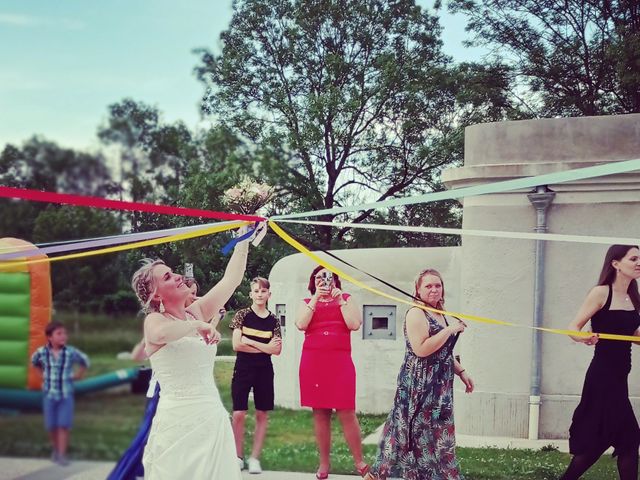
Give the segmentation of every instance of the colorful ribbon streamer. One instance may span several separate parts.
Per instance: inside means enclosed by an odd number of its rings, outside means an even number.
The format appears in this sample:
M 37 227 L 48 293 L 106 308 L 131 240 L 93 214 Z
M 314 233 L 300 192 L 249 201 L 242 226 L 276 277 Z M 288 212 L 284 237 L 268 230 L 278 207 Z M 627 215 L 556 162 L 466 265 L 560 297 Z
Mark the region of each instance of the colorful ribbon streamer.
M 429 233 L 462 236 L 466 235 L 473 236 L 516 239 L 556 241 L 579 243 L 612 245 L 612 244 L 635 245 L 639 243 L 640 239 L 627 237 L 610 237 L 575 235 L 545 233 L 525 232 L 495 231 L 430 227 L 374 224 L 369 224 L 342 222 L 332 222 L 301 220 L 289 220 L 283 219 L 278 222 L 294 223 L 310 225 L 319 225 L 330 226 L 338 228 L 355 228 L 376 230 L 399 231 L 419 233 Z
M 229 230 L 243 226 L 248 224 L 248 222 L 230 222 L 195 231 L 170 236 L 157 239 L 147 240 L 131 244 L 112 247 L 50 258 L 16 261 L 0 262 L 0 273 L 4 270 L 11 269 L 17 266 L 27 265 L 44 262 L 52 262 L 86 257 L 134 249 L 166 243 L 194 238 Z
M 532 188 L 542 185 L 552 185 L 571 181 L 582 180 L 602 176 L 640 170 L 640 159 L 612 162 L 595 166 L 516 179 L 438 192 L 434 192 L 420 195 L 345 207 L 338 207 L 270 217 L 274 220 L 280 220 L 325 215 L 334 215 L 356 211 L 393 207 L 421 203 L 428 203 L 441 200 L 446 200 L 491 193 L 502 193 L 507 191 Z
M 195 231 L 214 226 L 228 223 L 230 222 L 223 222 L 194 226 L 190 226 L 146 232 L 133 233 L 104 237 L 94 238 L 82 240 L 76 240 L 72 243 L 68 243 L 42 248 L 34 248 L 27 246 L 22 249 L 18 248 L 6 247 L 4 251 L 11 251 L 7 253 L 0 254 L 0 261 L 36 256 L 44 254 L 61 253 L 70 251 L 81 250 L 98 247 L 102 247 L 150 239 L 165 237 L 191 231 Z
M 535 327 L 527 325 L 521 325 L 513 323 L 485 317 L 449 311 L 436 309 L 417 303 L 406 300 L 376 289 L 353 277 L 335 267 L 307 249 L 289 235 L 271 219 L 268 223 L 272 230 L 286 242 L 297 250 L 313 260 L 318 264 L 338 275 L 343 279 L 363 289 L 394 301 L 400 303 L 433 312 L 465 319 L 476 322 L 488 324 L 525 328 L 542 331 L 550 333 L 580 337 L 588 337 L 593 334 L 589 332 L 580 332 L 571 330 L 540 327 Z M 598 334 L 600 339 L 639 342 L 640 337 L 602 333 Z
M 260 222 L 256 222 L 249 230 L 242 235 L 234 238 L 225 245 L 221 250 L 222 254 L 226 256 L 235 246 L 238 243 L 251 237 L 255 232 Z
M 131 211 L 139 211 L 152 213 L 229 220 L 261 221 L 266 219 L 260 216 L 229 213 L 181 207 L 115 200 L 110 200 L 97 197 L 47 192 L 29 189 L 0 186 L 0 197 L 22 199 L 43 202 L 108 209 Z

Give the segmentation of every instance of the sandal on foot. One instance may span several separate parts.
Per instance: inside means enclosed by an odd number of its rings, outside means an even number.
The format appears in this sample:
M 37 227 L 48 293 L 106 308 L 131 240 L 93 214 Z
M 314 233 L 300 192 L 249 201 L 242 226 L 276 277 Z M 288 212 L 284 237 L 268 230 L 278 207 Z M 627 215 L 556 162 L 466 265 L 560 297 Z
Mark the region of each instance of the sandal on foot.
M 329 476 L 328 470 L 327 472 L 316 471 L 316 479 L 320 480 L 324 480 L 328 478 Z
M 370 467 L 368 464 L 365 464 L 361 467 L 357 467 L 356 465 L 356 470 L 361 477 L 364 477 L 369 473 Z

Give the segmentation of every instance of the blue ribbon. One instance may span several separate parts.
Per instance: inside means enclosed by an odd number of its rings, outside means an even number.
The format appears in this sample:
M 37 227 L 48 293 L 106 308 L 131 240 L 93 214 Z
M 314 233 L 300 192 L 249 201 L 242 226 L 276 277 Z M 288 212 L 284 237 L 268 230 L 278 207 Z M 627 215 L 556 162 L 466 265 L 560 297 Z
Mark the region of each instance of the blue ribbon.
M 236 246 L 236 244 L 251 237 L 255 232 L 260 222 L 255 222 L 254 226 L 247 232 L 241 236 L 234 238 L 225 245 L 221 250 L 224 255 L 228 255 L 231 250 Z

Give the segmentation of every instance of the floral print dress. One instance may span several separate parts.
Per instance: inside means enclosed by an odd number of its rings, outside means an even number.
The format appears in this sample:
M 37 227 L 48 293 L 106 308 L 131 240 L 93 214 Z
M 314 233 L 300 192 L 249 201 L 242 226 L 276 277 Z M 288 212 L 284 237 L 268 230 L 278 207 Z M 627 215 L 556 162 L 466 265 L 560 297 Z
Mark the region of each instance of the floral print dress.
M 418 357 L 413 352 L 406 334 L 406 321 L 404 331 L 406 350 L 405 358 L 397 378 L 397 390 L 393 407 L 385 423 L 379 447 L 378 456 L 371 470 L 372 474 L 378 478 L 399 477 L 408 480 L 463 480 L 455 454 L 455 431 L 453 413 L 453 388 L 454 372 L 453 349 L 458 336 L 453 336 L 437 351 L 426 357 Z M 429 335 L 433 336 L 444 328 L 429 312 L 424 311 L 429 328 Z

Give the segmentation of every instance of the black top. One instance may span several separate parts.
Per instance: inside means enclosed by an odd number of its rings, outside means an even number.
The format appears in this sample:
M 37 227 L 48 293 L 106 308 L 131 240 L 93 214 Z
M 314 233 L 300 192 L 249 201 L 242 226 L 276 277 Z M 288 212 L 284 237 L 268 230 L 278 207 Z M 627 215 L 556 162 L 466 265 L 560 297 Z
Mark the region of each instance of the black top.
M 601 451 L 612 445 L 615 449 L 614 455 L 627 452 L 637 452 L 640 445 L 640 429 L 630 402 L 627 381 L 631 366 L 631 342 L 625 341 L 600 339 L 596 344 L 593 358 L 586 374 L 580 402 L 575 411 L 569 433 L 569 445 L 571 454 L 592 454 L 597 451 Z M 628 335 L 632 335 L 640 324 L 640 316 L 637 310 L 611 310 L 612 289 L 610 285 L 608 298 L 601 310 L 594 314 L 591 319 L 592 332 Z
M 234 316 L 229 326 L 233 329 L 241 329 L 242 335 L 258 342 L 266 344 L 270 342 L 273 337 L 281 338 L 281 330 L 279 321 L 275 315 L 269 311 L 267 317 L 260 317 L 249 307 L 238 311 Z M 258 353 L 237 352 L 236 364 L 245 365 L 271 365 L 271 355 L 262 352 Z
M 633 335 L 636 330 L 640 325 L 640 316 L 638 310 L 610 310 L 612 298 L 612 288 L 610 285 L 607 299 L 602 309 L 595 313 L 591 319 L 591 325 L 594 333 L 605 333 L 625 335 Z M 631 342 L 624 341 L 600 339 L 595 345 L 594 356 L 592 361 L 592 365 L 605 367 L 610 371 L 624 372 L 624 374 L 628 374 L 631 369 Z

